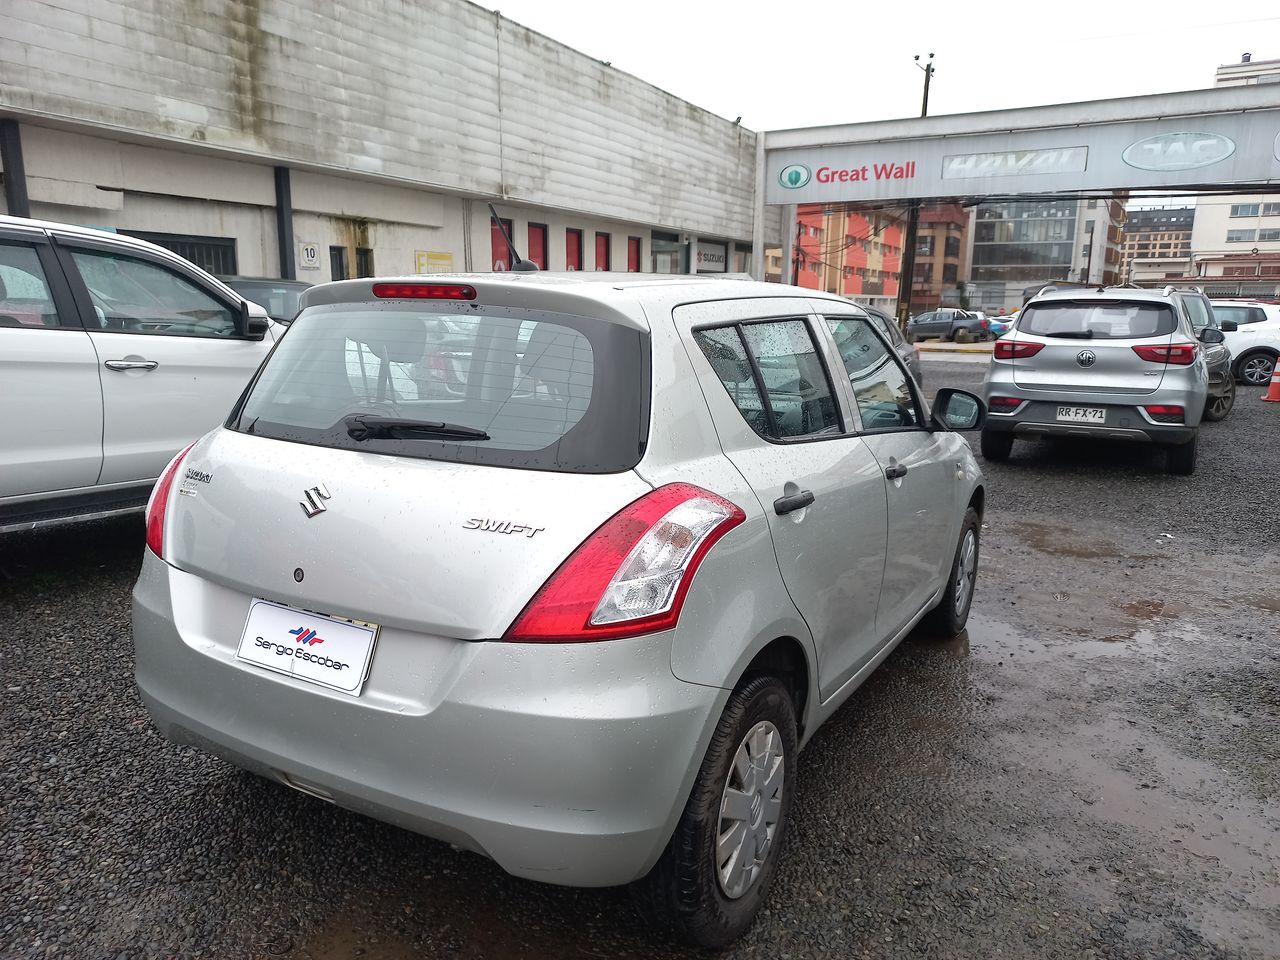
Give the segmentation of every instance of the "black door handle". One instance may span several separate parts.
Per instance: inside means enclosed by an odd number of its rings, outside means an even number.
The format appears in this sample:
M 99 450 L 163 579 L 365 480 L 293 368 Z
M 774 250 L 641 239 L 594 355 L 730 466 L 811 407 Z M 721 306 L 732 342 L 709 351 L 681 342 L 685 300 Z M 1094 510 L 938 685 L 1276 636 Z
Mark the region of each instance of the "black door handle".
M 776 514 L 780 516 L 807 507 L 815 501 L 815 495 L 810 490 L 804 490 L 797 494 L 780 497 L 773 502 Z
M 908 470 L 907 466 L 897 463 L 893 463 L 885 471 L 885 476 L 890 479 L 898 479 L 903 477 L 907 474 Z

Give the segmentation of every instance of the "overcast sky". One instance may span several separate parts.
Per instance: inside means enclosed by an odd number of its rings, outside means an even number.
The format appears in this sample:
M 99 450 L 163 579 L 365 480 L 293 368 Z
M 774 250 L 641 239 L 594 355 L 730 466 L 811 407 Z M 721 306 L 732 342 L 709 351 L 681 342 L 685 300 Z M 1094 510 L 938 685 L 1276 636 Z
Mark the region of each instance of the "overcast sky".
M 1065 0 L 1057 3 L 923 0 L 887 2 L 860 0 L 647 0 L 625 4 L 595 0 L 485 0 L 482 5 L 731 120 L 740 115 L 746 127 L 761 130 L 896 118 L 919 114 L 923 71 L 913 66 L 912 55 L 937 54 L 929 107 L 932 115 L 1117 97 L 1210 87 L 1217 65 L 1237 62 L 1246 50 L 1257 60 L 1280 58 L 1280 3 L 1276 0 L 1166 0 L 1153 4 L 1124 0 Z

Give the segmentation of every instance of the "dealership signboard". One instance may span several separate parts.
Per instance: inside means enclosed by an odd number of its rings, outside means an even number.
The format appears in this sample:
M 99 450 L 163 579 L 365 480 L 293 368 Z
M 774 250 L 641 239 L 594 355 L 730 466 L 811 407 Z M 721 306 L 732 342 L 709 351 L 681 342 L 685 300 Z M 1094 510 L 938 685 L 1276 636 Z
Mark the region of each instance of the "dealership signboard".
M 765 200 L 775 204 L 1017 194 L 1251 183 L 1280 185 L 1280 109 L 1144 120 L 1109 122 L 965 135 L 891 139 L 769 149 L 765 166 Z

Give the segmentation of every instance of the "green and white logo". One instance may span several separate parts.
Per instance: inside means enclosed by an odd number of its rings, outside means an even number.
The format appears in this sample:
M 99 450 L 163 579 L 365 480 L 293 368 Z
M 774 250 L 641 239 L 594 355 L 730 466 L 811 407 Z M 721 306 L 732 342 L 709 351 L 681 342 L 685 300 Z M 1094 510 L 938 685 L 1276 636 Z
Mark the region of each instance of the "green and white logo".
M 802 164 L 789 164 L 780 171 L 778 179 L 781 186 L 790 189 L 797 189 L 806 185 L 810 180 L 812 175 L 810 169 Z

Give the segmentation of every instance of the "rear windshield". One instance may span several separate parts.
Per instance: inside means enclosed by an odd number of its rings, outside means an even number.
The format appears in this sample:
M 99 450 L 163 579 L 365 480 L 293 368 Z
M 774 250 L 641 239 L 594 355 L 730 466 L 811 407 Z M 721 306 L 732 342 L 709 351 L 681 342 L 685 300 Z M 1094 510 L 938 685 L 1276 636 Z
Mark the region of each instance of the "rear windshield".
M 1097 339 L 1129 339 L 1168 336 L 1176 330 L 1177 322 L 1174 312 L 1168 305 L 1152 302 L 1101 301 L 1060 301 L 1030 304 L 1023 309 L 1017 324 L 1018 332 L 1046 337 Z
M 247 299 L 263 307 L 271 318 L 283 323 L 289 323 L 299 313 L 299 300 L 303 292 L 309 287 L 305 284 L 276 284 L 269 281 L 254 281 L 232 280 L 227 284 Z
M 301 443 L 410 457 L 559 472 L 612 473 L 637 465 L 647 436 L 648 373 L 646 335 L 619 325 L 580 317 L 496 308 L 469 309 L 464 313 L 433 312 L 413 304 L 328 305 L 309 308 L 290 326 L 226 425 L 232 430 Z

